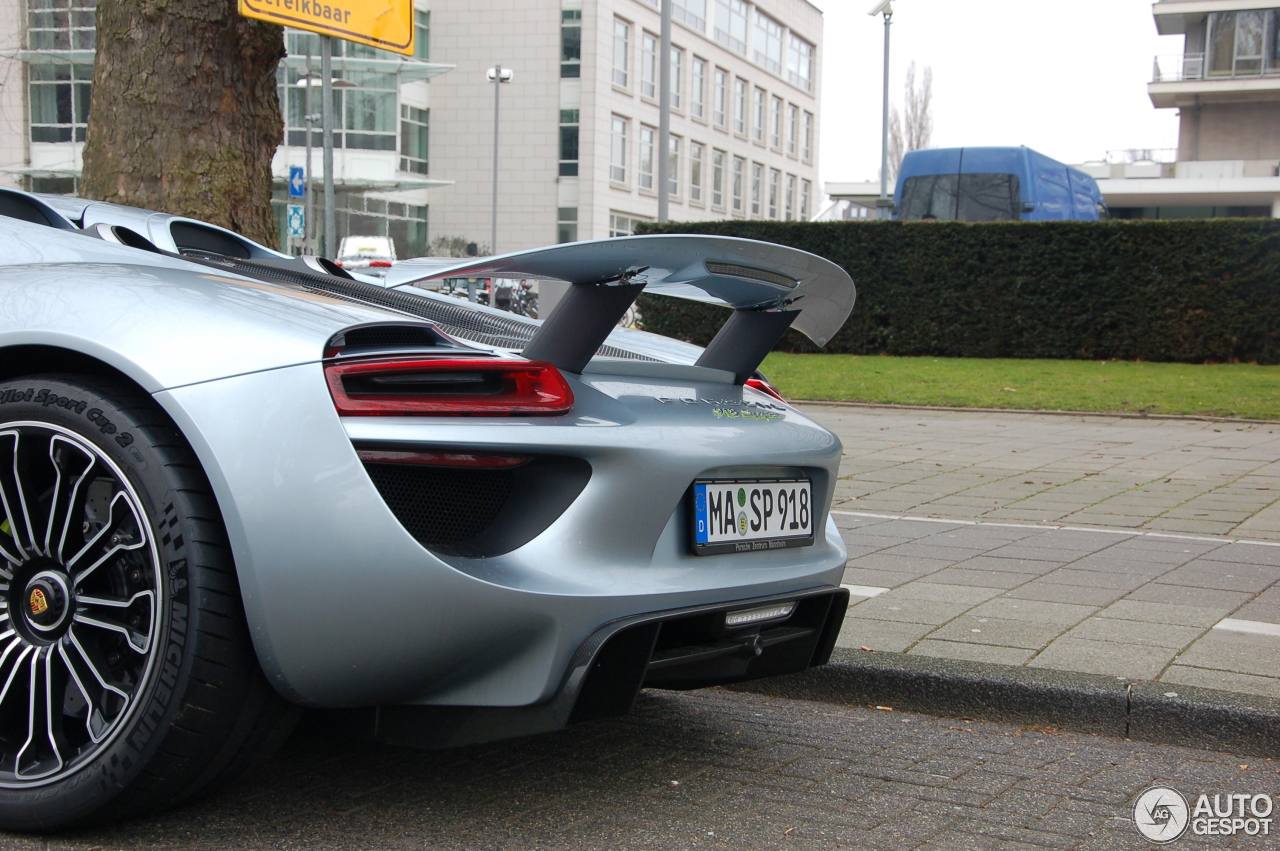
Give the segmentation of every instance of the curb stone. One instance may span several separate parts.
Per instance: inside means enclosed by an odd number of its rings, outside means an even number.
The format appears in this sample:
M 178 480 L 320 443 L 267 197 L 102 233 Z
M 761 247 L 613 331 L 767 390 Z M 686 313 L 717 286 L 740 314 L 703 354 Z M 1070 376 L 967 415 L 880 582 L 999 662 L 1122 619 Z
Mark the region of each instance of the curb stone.
M 737 684 L 729 688 L 781 697 L 860 706 L 883 706 L 898 710 L 1027 725 L 1040 725 L 1145 741 L 1267 757 L 1280 757 L 1280 699 L 1164 683 L 1145 682 L 1106 676 L 889 653 L 836 649 L 829 664 L 803 672 Z

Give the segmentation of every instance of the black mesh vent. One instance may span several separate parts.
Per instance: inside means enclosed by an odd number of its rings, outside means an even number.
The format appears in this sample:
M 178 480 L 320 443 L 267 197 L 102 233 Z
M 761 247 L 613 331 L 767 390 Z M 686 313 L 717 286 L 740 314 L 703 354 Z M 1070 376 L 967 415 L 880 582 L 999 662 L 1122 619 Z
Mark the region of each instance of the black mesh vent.
M 344 333 L 346 346 L 350 348 L 396 348 L 429 347 L 439 345 L 441 341 L 429 328 L 408 326 L 383 325 L 349 330 Z
M 407 531 L 426 548 L 448 550 L 475 537 L 495 520 L 507 502 L 513 488 L 513 475 L 511 470 L 468 470 L 393 464 L 365 464 L 368 474 L 390 509 Z

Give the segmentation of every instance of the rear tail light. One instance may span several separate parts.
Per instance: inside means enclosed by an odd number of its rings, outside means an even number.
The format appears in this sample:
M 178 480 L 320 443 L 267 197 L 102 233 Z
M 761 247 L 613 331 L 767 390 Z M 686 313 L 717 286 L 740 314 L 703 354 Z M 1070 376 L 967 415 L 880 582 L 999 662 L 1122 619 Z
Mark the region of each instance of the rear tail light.
M 372 260 L 369 264 L 370 267 L 383 268 L 390 268 L 392 265 L 392 263 L 388 261 L 378 260 Z
M 745 386 L 750 387 L 771 396 L 781 402 L 786 403 L 786 399 L 781 395 L 780 391 L 764 378 L 750 378 L 745 382 Z
M 574 399 L 571 389 L 556 367 L 544 362 L 495 359 L 437 359 L 404 358 L 331 362 L 324 365 L 326 379 L 338 413 L 344 416 L 364 416 L 465 415 L 486 416 L 563 414 L 572 408 Z

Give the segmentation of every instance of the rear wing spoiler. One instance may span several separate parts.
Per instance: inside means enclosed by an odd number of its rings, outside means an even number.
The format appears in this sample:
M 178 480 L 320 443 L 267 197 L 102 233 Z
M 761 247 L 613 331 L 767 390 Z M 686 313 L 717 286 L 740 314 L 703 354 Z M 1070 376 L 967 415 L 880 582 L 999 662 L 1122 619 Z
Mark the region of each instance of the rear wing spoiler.
M 698 360 L 696 365 L 732 372 L 740 385 L 750 377 L 788 328 L 793 327 L 823 347 L 843 325 L 853 307 L 856 291 L 852 279 L 841 267 L 816 255 L 776 244 L 729 237 L 685 235 L 648 235 L 571 243 L 444 266 L 417 267 L 410 260 L 392 267 L 387 286 L 394 288 L 457 277 L 526 278 L 563 281 L 572 285 L 521 353 L 527 358 L 549 362 L 568 372 L 581 373 L 611 331 L 642 291 L 733 307 L 733 312 Z

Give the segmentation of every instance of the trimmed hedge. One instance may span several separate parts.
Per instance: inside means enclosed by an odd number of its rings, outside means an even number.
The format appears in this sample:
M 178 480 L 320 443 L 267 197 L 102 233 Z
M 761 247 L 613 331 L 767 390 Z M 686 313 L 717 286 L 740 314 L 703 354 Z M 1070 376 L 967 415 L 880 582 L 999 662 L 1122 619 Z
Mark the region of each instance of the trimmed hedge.
M 826 352 L 925 356 L 1280 363 L 1280 219 L 1217 219 L 1156 221 L 967 223 L 945 222 L 717 222 L 647 225 L 645 232 L 713 234 L 751 238 L 796 247 L 830 259 L 847 270 L 858 286 L 858 300 L 845 326 L 825 348 Z M 706 345 L 724 319 L 723 307 L 644 295 L 639 306 L 644 329 Z M 805 337 L 790 331 L 777 349 L 798 352 L 818 351 Z

